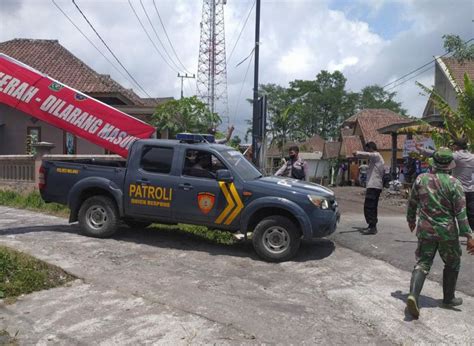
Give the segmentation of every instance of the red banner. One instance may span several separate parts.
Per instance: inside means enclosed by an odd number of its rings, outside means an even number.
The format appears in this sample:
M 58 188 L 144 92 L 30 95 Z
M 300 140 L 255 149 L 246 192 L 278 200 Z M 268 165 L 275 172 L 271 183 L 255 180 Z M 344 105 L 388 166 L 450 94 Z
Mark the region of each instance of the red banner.
M 87 140 L 122 156 L 127 157 L 129 148 L 134 141 L 140 138 L 150 138 L 155 132 L 155 128 L 110 106 L 103 103 L 48 77 L 28 66 L 4 54 L 0 54 L 0 102 L 8 105 L 43 121 Z

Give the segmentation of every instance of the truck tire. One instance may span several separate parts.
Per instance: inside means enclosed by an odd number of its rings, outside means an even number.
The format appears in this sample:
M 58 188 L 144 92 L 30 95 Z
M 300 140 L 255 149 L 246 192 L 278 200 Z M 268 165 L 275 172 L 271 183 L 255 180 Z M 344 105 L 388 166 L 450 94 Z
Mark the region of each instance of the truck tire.
M 115 201 L 106 196 L 95 196 L 87 199 L 83 202 L 80 208 L 78 218 L 81 233 L 90 237 L 103 238 L 108 237 L 115 233 L 117 229 L 118 217 L 118 213 Z
M 127 219 L 122 221 L 129 227 L 133 229 L 143 229 L 151 225 L 152 224 L 151 222 L 141 221 Z
M 280 262 L 288 260 L 294 257 L 298 251 L 301 243 L 301 235 L 296 225 L 291 220 L 286 217 L 275 215 L 266 218 L 259 222 L 255 228 L 252 239 L 254 249 L 261 258 L 270 262 Z

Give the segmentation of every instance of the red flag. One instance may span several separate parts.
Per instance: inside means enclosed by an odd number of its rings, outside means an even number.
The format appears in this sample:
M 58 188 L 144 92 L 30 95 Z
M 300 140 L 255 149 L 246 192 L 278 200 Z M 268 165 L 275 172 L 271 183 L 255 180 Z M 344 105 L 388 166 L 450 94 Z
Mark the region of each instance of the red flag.
M 129 148 L 134 141 L 140 138 L 150 138 L 155 131 L 154 127 L 65 85 L 6 55 L 0 53 L 0 102 L 22 111 L 50 124 L 87 140 L 122 156 L 127 157 Z

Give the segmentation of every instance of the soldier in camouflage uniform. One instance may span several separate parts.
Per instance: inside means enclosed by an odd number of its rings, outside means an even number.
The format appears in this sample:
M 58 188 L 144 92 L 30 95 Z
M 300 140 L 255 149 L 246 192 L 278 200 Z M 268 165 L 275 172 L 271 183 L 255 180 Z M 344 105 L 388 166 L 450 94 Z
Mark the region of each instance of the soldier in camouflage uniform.
M 437 250 L 445 265 L 443 273 L 443 305 L 447 307 L 462 305 L 462 298 L 455 298 L 455 289 L 460 266 L 461 250 L 458 236 L 464 236 L 468 238 L 467 251 L 474 255 L 474 241 L 472 237 L 472 232 L 467 219 L 465 198 L 462 185 L 458 180 L 450 175 L 450 171 L 455 166 L 452 152 L 448 149 L 442 148 L 433 154 L 433 173 L 420 174 L 415 180 L 408 203 L 407 214 L 407 219 L 411 232 L 415 229 L 418 240 L 418 246 L 416 252 L 417 263 L 412 274 L 410 286 L 410 293 L 407 300 L 407 309 L 417 319 L 419 315 L 418 299 L 426 277 L 430 270 L 435 255 Z M 417 211 L 418 213 L 418 223 L 416 228 Z

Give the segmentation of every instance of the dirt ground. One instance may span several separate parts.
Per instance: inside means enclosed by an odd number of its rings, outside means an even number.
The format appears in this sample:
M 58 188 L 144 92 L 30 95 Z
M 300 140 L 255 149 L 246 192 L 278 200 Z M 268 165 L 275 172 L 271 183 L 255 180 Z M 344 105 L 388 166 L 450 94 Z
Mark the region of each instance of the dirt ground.
M 363 213 L 363 208 L 365 196 L 365 189 L 361 187 L 347 186 L 342 187 L 331 187 L 330 189 L 334 191 L 342 213 Z M 379 206 L 379 215 L 393 215 L 394 213 L 398 215 L 404 214 L 406 211 L 407 198 L 406 197 L 407 193 L 405 191 L 393 192 L 385 188 L 380 195 Z

